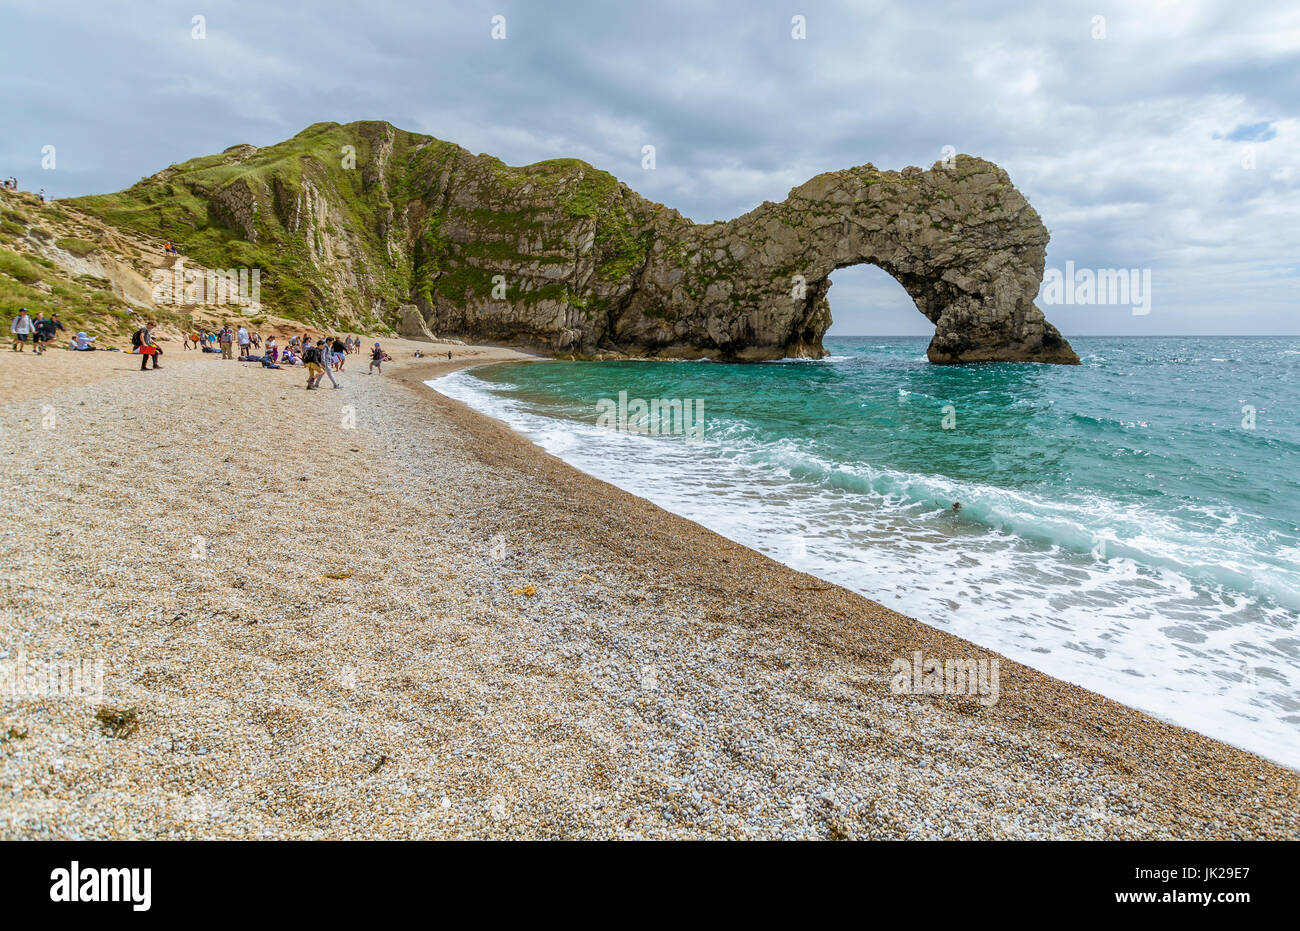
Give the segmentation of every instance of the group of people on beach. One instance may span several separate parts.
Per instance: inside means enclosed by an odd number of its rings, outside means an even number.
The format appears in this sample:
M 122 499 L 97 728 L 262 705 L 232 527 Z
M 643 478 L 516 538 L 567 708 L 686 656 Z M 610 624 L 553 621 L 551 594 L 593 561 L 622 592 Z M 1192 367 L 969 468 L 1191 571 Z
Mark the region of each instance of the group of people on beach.
M 234 345 L 239 345 L 239 359 L 246 359 L 251 356 L 253 349 L 261 349 L 262 341 L 259 333 L 250 331 L 242 325 L 236 329 L 225 323 L 220 329 L 210 331 L 198 329 L 190 331 L 185 335 L 183 345 L 185 350 L 198 349 L 206 353 L 221 353 L 224 359 L 234 359 Z
M 25 306 L 12 321 L 10 326 L 11 338 L 11 351 L 24 351 L 28 343 L 32 344 L 34 353 L 39 355 L 45 353 L 45 344 L 57 338 L 58 331 L 66 329 L 56 313 L 47 318 L 42 312 L 38 312 L 35 318 L 31 317 Z
M 265 368 L 274 369 L 302 365 L 308 370 L 308 390 L 317 388 L 327 376 L 335 389 L 343 387 L 333 375 L 343 372 L 349 355 L 362 352 L 362 337 L 353 335 L 313 338 L 310 333 L 291 335 L 282 349 L 273 335 L 266 338 L 265 347 L 259 333 L 250 331 L 242 325 L 237 328 L 225 324 L 214 331 L 194 330 L 185 335 L 184 348 L 188 350 L 197 348 L 204 352 L 221 353 L 223 359 L 235 359 L 234 346 L 239 348 L 238 360 L 259 363 Z M 377 341 L 372 348 L 368 373 L 382 372 L 382 363 L 391 359 Z
M 215 330 L 194 329 L 184 335 L 184 350 L 198 349 L 206 353 L 220 353 L 224 359 L 234 359 L 234 345 L 239 347 L 239 361 L 259 362 L 265 368 L 277 369 L 287 366 L 305 366 L 308 375 L 307 388 L 314 391 L 327 376 L 335 389 L 343 387 L 333 375 L 343 372 L 348 356 L 362 352 L 362 337 L 353 335 L 314 338 L 308 333 L 291 336 L 282 350 L 274 335 L 268 337 L 264 348 L 261 335 L 241 325 L 235 329 L 227 323 Z M 30 342 L 35 353 L 40 354 L 65 326 L 56 313 L 47 318 L 42 312 L 32 319 L 25 307 L 11 322 L 12 350 L 22 352 Z M 157 323 L 151 319 L 132 333 L 132 353 L 141 355 L 141 371 L 160 368 L 157 360 L 163 353 L 154 336 Z M 371 348 L 368 374 L 382 373 L 382 364 L 393 359 L 376 341 Z M 67 347 L 75 351 L 93 351 L 95 338 L 79 331 Z

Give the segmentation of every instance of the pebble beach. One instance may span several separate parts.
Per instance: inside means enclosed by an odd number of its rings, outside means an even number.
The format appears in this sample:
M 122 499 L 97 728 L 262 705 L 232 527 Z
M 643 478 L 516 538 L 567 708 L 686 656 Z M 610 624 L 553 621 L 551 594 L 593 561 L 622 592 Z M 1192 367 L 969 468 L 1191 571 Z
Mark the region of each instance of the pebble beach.
M 106 352 L 0 356 L 0 444 L 5 462 L 0 665 L 0 839 L 433 839 L 466 838 L 667 839 L 1300 839 L 1300 777 L 1293 771 L 1042 674 L 765 557 L 569 467 L 511 431 L 423 384 L 455 367 L 524 357 L 509 349 L 382 340 L 396 360 L 367 376 L 365 355 L 350 356 L 339 390 L 306 392 L 299 369 L 272 370 L 165 345 L 162 369 L 141 374 L 135 356 Z M 969 695 L 900 694 L 891 687 L 891 663 L 915 656 L 999 659 L 999 698 L 989 705 Z M 20 657 L 28 668 L 103 670 L 78 696 L 32 688 L 13 672 Z

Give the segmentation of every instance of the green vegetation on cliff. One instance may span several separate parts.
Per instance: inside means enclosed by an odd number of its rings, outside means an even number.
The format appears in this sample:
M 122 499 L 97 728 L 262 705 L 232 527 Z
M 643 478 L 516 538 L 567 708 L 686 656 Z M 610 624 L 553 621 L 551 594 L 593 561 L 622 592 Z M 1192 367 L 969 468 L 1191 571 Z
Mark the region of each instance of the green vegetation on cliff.
M 165 169 L 116 194 L 76 199 L 72 204 L 118 227 L 177 243 L 190 259 L 211 269 L 260 268 L 264 312 L 325 327 L 378 331 L 401 324 L 426 332 L 525 345 L 573 356 L 628 355 L 746 360 L 822 355 L 821 338 L 830 322 L 829 274 L 844 265 L 869 263 L 895 274 L 936 330 L 929 358 L 945 362 L 1000 359 L 1074 361 L 1073 353 L 1032 303 L 1041 279 L 1047 233 L 1037 215 L 996 165 L 960 154 L 949 166 L 883 172 L 869 165 L 821 174 L 795 188 L 782 203 L 766 202 L 735 220 L 698 225 L 637 195 L 618 179 L 577 159 L 552 159 L 520 167 L 381 122 L 317 123 L 285 142 L 263 148 L 241 145 Z
M 489 156 L 474 156 L 456 145 L 375 122 L 315 124 L 285 142 L 264 148 L 242 145 L 169 167 L 119 193 L 78 198 L 70 202 L 112 224 L 175 243 L 191 260 L 210 268 L 261 268 L 262 301 L 270 313 L 314 323 L 384 328 L 397 322 L 400 306 L 415 300 L 428 309 L 445 303 L 462 307 L 493 299 L 494 276 L 504 276 L 507 295 L 530 302 L 571 298 L 578 307 L 588 299 L 537 270 L 573 266 L 587 232 L 599 276 L 606 281 L 619 281 L 644 261 L 652 235 L 634 229 L 628 201 L 637 197 L 611 175 L 575 159 L 555 159 L 515 168 Z

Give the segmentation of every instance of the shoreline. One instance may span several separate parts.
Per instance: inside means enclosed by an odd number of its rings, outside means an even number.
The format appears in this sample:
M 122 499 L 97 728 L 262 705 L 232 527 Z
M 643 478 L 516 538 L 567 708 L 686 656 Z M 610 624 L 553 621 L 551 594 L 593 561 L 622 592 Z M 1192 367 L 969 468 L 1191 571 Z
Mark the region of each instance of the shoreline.
M 40 656 L 98 653 L 106 666 L 104 704 L 138 709 L 139 729 L 127 738 L 108 737 L 82 702 L 30 698 L 6 705 L 0 727 L 28 733 L 0 744 L 0 781 L 10 800 L 0 834 L 11 837 L 941 837 L 1300 838 L 1300 776 L 1285 768 L 1048 676 L 780 563 L 575 469 L 499 422 L 429 388 L 423 382 L 504 352 L 465 345 L 459 360 L 395 358 L 391 373 L 372 378 L 344 371 L 345 391 L 291 395 L 299 379 L 208 359 L 145 376 L 111 374 L 97 386 L 22 384 L 26 404 L 6 406 L 3 438 L 21 482 L 49 506 L 19 521 L 3 552 L 11 569 L 0 648 Z M 989 707 L 966 695 L 892 694 L 889 664 L 918 650 L 925 656 L 999 658 L 1000 699 Z M 356 425 L 343 445 L 320 446 L 345 402 L 355 405 Z M 239 441 L 239 429 L 273 420 L 301 429 L 270 432 L 272 446 Z M 166 429 L 142 436 L 121 425 L 164 412 Z M 70 420 L 71 433 L 39 430 L 44 405 Z M 157 506 L 151 532 L 140 532 L 140 508 Z M 298 500 L 308 499 L 320 524 L 300 520 Z M 204 559 L 190 558 L 196 529 L 207 541 Z
M 1010 658 L 1015 648 L 998 642 L 996 630 L 986 634 L 952 629 L 920 612 L 912 614 L 907 607 L 889 607 L 868 589 L 820 567 L 789 562 L 759 539 L 709 511 L 692 510 L 685 505 L 694 499 L 677 500 L 671 495 L 655 495 L 653 486 L 647 491 L 644 482 L 624 478 L 624 474 L 642 475 L 602 469 L 602 457 L 569 456 L 570 447 L 561 442 L 558 454 L 550 451 L 549 434 L 545 429 L 536 434 L 543 438 L 535 441 L 529 433 L 538 429 L 534 422 L 517 426 L 495 412 L 491 404 L 476 407 L 477 392 L 459 396 L 454 390 L 448 397 L 478 415 L 503 424 L 509 430 L 594 481 L 620 489 L 650 503 L 683 520 L 702 525 L 729 542 L 765 556 L 792 571 L 853 592 L 893 612 L 997 655 L 1003 662 L 1017 662 L 1038 670 L 1044 675 L 1067 682 L 1176 727 L 1185 729 L 1265 760 L 1292 772 L 1300 773 L 1300 763 L 1284 758 L 1289 745 L 1280 746 L 1260 735 L 1269 731 L 1225 728 L 1217 718 L 1208 722 L 1189 716 L 1180 717 L 1178 708 L 1144 704 L 1140 694 L 1127 694 L 1108 681 L 1088 678 L 1087 670 L 1052 668 L 1050 664 L 1040 664 L 1033 655 Z M 434 375 L 433 380 L 457 370 L 476 368 L 476 364 L 454 366 Z M 565 424 L 564 418 L 550 418 L 550 424 Z M 486 362 L 481 365 L 511 364 L 500 362 Z M 570 361 L 540 359 L 536 361 Z M 1238 742 L 1233 735 L 1246 741 Z

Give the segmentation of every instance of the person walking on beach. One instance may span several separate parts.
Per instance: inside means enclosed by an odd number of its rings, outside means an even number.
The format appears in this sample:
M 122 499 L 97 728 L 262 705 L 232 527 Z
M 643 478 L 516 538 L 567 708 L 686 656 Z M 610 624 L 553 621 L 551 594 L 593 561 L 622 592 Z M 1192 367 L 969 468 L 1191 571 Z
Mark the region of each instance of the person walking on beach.
M 233 331 L 228 324 L 224 324 L 219 334 L 219 341 L 223 360 L 233 359 L 232 345 L 234 340 L 234 335 Z
M 32 338 L 34 331 L 34 324 L 25 308 L 20 308 L 20 312 L 11 323 L 10 328 L 13 337 L 11 351 L 23 351 L 26 344 Z
M 368 374 L 378 371 L 382 376 L 382 363 L 384 360 L 384 354 L 379 342 L 375 342 L 372 351 Z
M 142 356 L 140 371 L 145 371 L 148 367 L 148 363 L 152 360 L 152 368 L 156 371 L 159 367 L 157 357 L 163 353 L 154 341 L 151 330 L 156 327 L 156 322 L 150 321 L 133 335 L 133 345 Z
M 51 342 L 57 338 L 58 332 L 66 329 L 64 325 L 59 318 L 58 313 L 52 313 L 50 317 L 45 320 L 42 330 L 42 353 L 47 349 L 45 345 Z
M 338 389 L 342 387 L 336 380 L 332 371 L 333 357 L 333 352 L 330 344 L 328 340 L 323 338 L 318 341 L 317 345 L 320 355 L 320 363 L 323 367 L 324 373 L 331 381 L 333 388 Z
M 322 368 L 319 361 L 320 357 L 319 349 L 309 345 L 303 350 L 302 360 L 306 367 L 308 376 L 306 390 L 314 390 L 323 374 Z
M 346 348 L 342 340 L 337 337 L 335 337 L 331 346 L 332 358 L 335 372 L 343 372 L 346 359 Z
M 246 358 L 249 354 L 250 339 L 249 332 L 242 323 L 238 329 L 237 335 L 240 352 L 240 358 Z
M 33 333 L 34 353 L 43 355 L 47 350 L 45 345 L 55 338 L 57 329 L 63 329 L 62 325 L 51 318 L 47 318 L 42 312 L 38 312 L 36 318 L 33 322 Z

